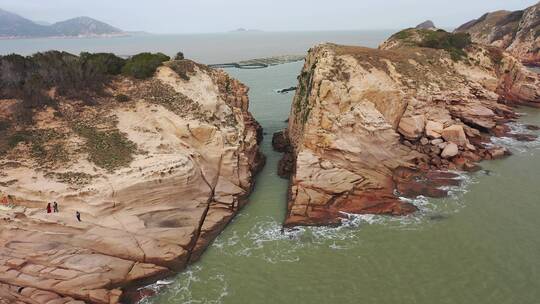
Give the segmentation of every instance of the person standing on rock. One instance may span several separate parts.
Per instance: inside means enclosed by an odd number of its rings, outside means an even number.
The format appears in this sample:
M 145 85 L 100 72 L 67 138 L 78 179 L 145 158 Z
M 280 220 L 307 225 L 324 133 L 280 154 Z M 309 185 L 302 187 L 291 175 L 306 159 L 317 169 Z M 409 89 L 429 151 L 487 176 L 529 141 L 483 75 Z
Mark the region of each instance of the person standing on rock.
M 47 213 L 51 213 L 51 203 L 48 203 L 46 208 L 47 212 Z
M 79 222 L 81 222 L 81 215 L 79 211 L 76 211 L 76 217 Z
M 54 213 L 58 213 L 59 211 L 58 207 L 58 203 L 55 201 L 53 204 L 53 209 Z

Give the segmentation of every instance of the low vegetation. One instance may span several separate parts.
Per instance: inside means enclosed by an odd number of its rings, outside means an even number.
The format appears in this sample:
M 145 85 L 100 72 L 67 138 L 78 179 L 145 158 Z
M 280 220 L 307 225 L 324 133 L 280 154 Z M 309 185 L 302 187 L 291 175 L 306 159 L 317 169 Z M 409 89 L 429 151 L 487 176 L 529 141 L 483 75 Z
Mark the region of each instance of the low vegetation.
M 84 101 L 88 104 L 93 104 L 96 97 L 105 95 L 104 88 L 113 76 L 122 74 L 140 79 L 151 77 L 159 66 L 170 58 L 163 54 L 141 53 L 126 60 L 110 53 L 81 53 L 80 57 L 66 52 L 54 51 L 49 51 L 28 56 L 24 56 L 13 54 L 0 57 L 0 99 L 19 99 L 23 101 L 18 111 L 19 121 L 24 122 L 31 122 L 32 110 L 49 106 L 56 107 L 58 97 Z
M 99 130 L 95 127 L 85 124 L 78 124 L 73 127 L 74 131 L 86 141 L 84 148 L 85 152 L 88 153 L 89 160 L 98 166 L 109 171 L 114 171 L 115 169 L 129 165 L 133 159 L 133 155 L 137 149 L 136 144 L 131 141 L 123 134 L 116 130 L 109 130 L 105 131 Z
M 127 92 L 122 92 L 112 95 L 108 88 L 112 80 L 119 75 L 141 79 L 151 77 L 159 66 L 171 58 L 163 54 L 141 53 L 125 60 L 111 53 L 82 53 L 78 56 L 58 51 L 49 51 L 28 56 L 12 55 L 0 56 L 0 99 L 17 99 L 4 118 L 0 119 L 0 156 L 16 153 L 24 153 L 41 168 L 49 170 L 56 168 L 58 164 L 70 162 L 70 154 L 83 152 L 88 154 L 88 160 L 101 168 L 110 171 L 129 165 L 138 147 L 116 128 L 116 122 L 103 123 L 102 119 L 98 122 L 83 116 L 93 113 L 93 109 L 85 110 L 86 105 L 98 110 L 110 102 L 128 102 L 133 97 Z M 66 121 L 69 126 L 58 133 L 52 129 L 36 129 L 34 114 L 39 112 L 46 107 L 51 107 L 54 116 L 46 119 Z M 61 174 L 55 178 L 79 184 L 85 183 L 90 177 L 79 174 Z M 76 150 L 66 142 L 66 136 L 73 133 L 83 138 L 83 143 Z M 186 104 L 180 105 L 174 102 L 177 111 L 186 111 Z M 141 86 L 146 86 L 144 81 Z
M 29 148 L 30 154 L 40 166 L 45 166 L 54 165 L 58 163 L 67 161 L 68 156 L 61 141 L 64 139 L 64 135 L 52 129 L 40 129 L 42 130 L 20 131 L 10 132 L 2 131 L 3 138 L 0 141 L 0 155 L 5 153 L 16 147 L 20 144 L 26 144 Z
M 161 53 L 154 54 L 148 53 L 142 53 L 129 58 L 122 69 L 122 73 L 125 75 L 134 77 L 139 79 L 143 79 L 151 77 L 155 72 L 158 67 L 164 62 L 170 60 L 170 57 Z
M 45 173 L 45 177 L 52 178 L 56 179 L 58 182 L 65 183 L 73 185 L 82 186 L 88 185 L 95 177 L 95 176 L 82 172 L 68 172 L 60 173 L 50 172 L 46 174 Z
M 465 49 L 472 44 L 471 36 L 467 33 L 450 33 L 440 29 L 435 31 L 431 30 L 425 30 L 407 29 L 397 33 L 392 36 L 393 39 L 401 40 L 407 45 L 436 49 L 441 49 L 447 51 L 453 60 L 457 61 L 465 59 L 467 56 Z
M 442 49 L 446 50 L 454 61 L 458 61 L 467 57 L 467 55 L 464 50 L 467 47 L 472 44 L 471 38 L 468 33 L 449 33 L 443 30 L 439 30 L 435 31 L 427 31 L 424 33 L 423 40 L 419 46 L 437 49 Z

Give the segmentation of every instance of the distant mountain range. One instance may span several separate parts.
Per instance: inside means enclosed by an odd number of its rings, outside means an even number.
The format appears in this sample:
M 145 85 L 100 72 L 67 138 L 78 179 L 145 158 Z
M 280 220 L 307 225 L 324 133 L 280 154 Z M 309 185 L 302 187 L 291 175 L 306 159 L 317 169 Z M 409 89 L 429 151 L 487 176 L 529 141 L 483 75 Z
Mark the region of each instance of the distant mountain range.
M 36 22 L 10 12 L 0 9 L 0 38 L 18 38 L 73 37 L 89 37 L 112 36 L 118 36 L 127 35 L 127 33 L 121 30 L 103 22 L 87 17 L 79 17 L 55 23 L 50 25 L 40 21 Z

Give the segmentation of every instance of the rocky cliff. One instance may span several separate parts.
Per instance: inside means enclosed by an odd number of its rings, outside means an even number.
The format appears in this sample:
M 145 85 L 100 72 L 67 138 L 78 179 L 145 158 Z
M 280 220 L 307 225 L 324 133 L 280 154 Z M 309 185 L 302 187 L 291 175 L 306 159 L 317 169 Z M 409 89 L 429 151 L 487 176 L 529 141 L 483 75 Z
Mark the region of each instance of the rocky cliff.
M 470 33 L 474 42 L 496 46 L 508 51 L 528 65 L 540 65 L 540 3 L 537 4 L 521 11 L 498 11 L 486 14 L 459 27 L 455 32 L 465 32 Z
M 274 139 L 275 148 L 286 153 L 280 164 L 280 174 L 290 176 L 288 210 L 285 226 L 304 225 L 338 225 L 346 213 L 403 215 L 416 211 L 415 206 L 401 200 L 401 196 L 414 197 L 420 194 L 439 198 L 447 193 L 438 186 L 456 184 L 455 176 L 447 170 L 475 170 L 477 161 L 505 156 L 506 150 L 486 144 L 492 134 L 505 134 L 508 130 L 504 124 L 517 116 L 509 105 L 516 103 L 540 106 L 540 78 L 529 71 L 513 57 L 495 48 L 472 44 L 468 35 L 455 35 L 441 31 L 409 29 L 394 35 L 378 49 L 327 44 L 317 46 L 310 50 L 299 79 L 298 89 L 292 105 L 288 129 L 276 135 Z
M 187 60 L 165 62 L 149 79 L 137 79 L 118 75 L 106 82 L 103 93 L 88 97 L 81 91 L 67 94 L 52 86 L 45 95 L 56 101 L 42 107 L 24 108 L 22 100 L 15 98 L 0 100 L 0 202 L 5 197 L 0 207 L 0 303 L 118 303 L 125 296 L 124 291 L 180 270 L 199 258 L 202 252 L 245 203 L 253 185 L 253 176 L 264 160 L 257 148 L 263 132 L 248 110 L 247 87 L 224 73 Z M 46 205 L 55 201 L 59 203 L 59 212 L 46 213 Z M 16 59 L 2 65 L 3 74 L 18 65 Z M 80 212 L 81 222 L 76 217 L 76 212 Z

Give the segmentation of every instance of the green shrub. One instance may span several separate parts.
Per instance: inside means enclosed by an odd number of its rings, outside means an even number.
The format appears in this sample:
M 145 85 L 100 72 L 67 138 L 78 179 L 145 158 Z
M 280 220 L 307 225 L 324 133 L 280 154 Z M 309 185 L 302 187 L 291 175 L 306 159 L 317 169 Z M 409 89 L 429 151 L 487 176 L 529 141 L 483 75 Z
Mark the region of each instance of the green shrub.
M 17 132 L 9 137 L 8 140 L 8 145 L 10 148 L 14 148 L 20 143 L 24 142 L 28 142 L 30 139 L 30 135 L 26 132 Z
M 93 54 L 84 52 L 80 56 L 81 63 L 83 66 L 83 68 L 89 72 L 94 70 L 96 74 L 97 73 L 105 75 L 117 75 L 121 73 L 122 69 L 126 62 L 126 60 L 115 55 L 111 53 L 97 53 Z
M 185 58 L 183 52 L 178 52 L 175 57 L 174 60 L 184 60 Z
M 164 62 L 170 60 L 170 57 L 161 53 L 154 54 L 150 53 L 141 53 L 128 59 L 125 65 L 122 70 L 123 74 L 134 77 L 139 79 L 143 79 L 151 77 L 155 72 L 158 67 Z
M 82 100 L 90 105 L 95 103 L 95 98 L 105 94 L 104 87 L 110 80 L 111 76 L 123 73 L 138 78 L 146 78 L 153 75 L 158 66 L 171 58 L 161 53 L 154 54 L 148 53 L 142 53 L 134 56 L 128 60 L 123 59 L 111 53 L 99 53 L 93 54 L 84 52 L 77 56 L 66 52 L 54 51 L 48 51 L 25 57 L 13 54 L 0 57 L 0 99 L 19 99 L 23 101 L 15 114 L 19 122 L 24 125 L 29 124 L 33 121 L 33 109 L 38 109 L 47 106 L 57 107 L 57 101 L 50 97 L 47 93 L 51 88 L 55 88 L 58 95 L 71 99 Z M 120 97 L 119 101 L 125 100 L 124 96 Z
M 0 121 L 0 131 L 4 131 L 10 128 L 10 123 L 7 121 Z
M 115 96 L 115 99 L 119 102 L 128 102 L 130 99 L 130 97 L 124 94 L 119 94 Z

